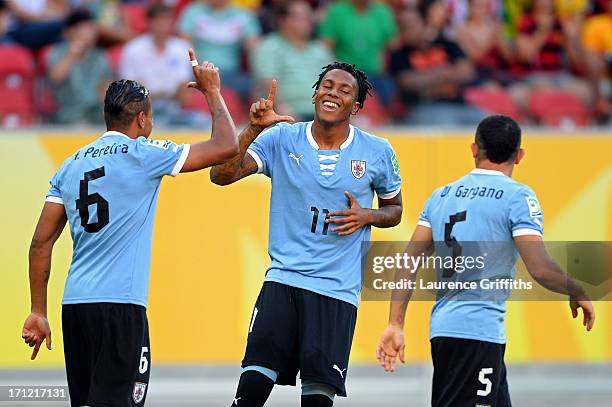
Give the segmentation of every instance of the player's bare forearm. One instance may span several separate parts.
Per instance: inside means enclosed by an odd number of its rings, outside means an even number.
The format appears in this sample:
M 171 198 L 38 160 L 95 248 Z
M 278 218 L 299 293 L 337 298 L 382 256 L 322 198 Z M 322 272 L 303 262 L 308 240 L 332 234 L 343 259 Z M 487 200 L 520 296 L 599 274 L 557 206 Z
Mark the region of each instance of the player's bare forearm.
M 402 209 L 403 211 L 401 192 L 393 198 L 389 199 L 378 199 L 379 209 L 372 209 L 371 220 L 370 225 L 380 228 L 389 228 L 398 225 L 401 221 Z
M 418 225 L 415 230 L 405 251 L 408 256 L 415 258 L 425 255 L 426 256 L 433 252 L 433 237 L 431 229 L 423 226 Z M 404 325 L 406 312 L 413 290 L 409 289 L 397 289 L 392 292 L 390 305 L 389 324 L 402 328 Z M 401 268 L 396 271 L 395 282 L 404 281 L 415 281 L 418 269 L 412 269 L 410 266 L 405 268 Z
M 222 96 L 218 90 L 213 92 L 206 92 L 205 95 L 209 108 L 212 119 L 212 123 L 211 142 L 216 143 L 223 154 L 220 154 L 223 161 L 233 158 L 239 153 L 234 123 L 229 112 Z
M 212 182 L 218 185 L 227 185 L 247 176 L 256 173 L 258 169 L 257 162 L 246 152 L 249 146 L 261 132 L 262 128 L 255 126 L 247 126 L 240 134 L 238 138 L 238 143 L 239 151 L 236 156 L 222 164 L 212 167 L 210 174 L 210 178 Z
M 52 250 L 55 242 L 59 237 L 64 227 L 67 220 L 63 205 L 52 203 L 45 203 L 44 207 L 31 243 L 29 253 L 29 274 L 31 298 L 31 312 L 46 315 L 47 307 L 47 285 L 50 275 Z
M 516 246 L 523 260 L 530 275 L 541 285 L 547 289 L 554 292 L 567 295 L 575 299 L 582 299 L 586 298 L 583 288 L 569 276 L 549 257 L 541 238 L 540 236 L 525 236 L 515 237 Z
M 204 94 L 207 100 L 212 118 L 212 127 L 211 138 L 208 140 L 192 144 L 187 158 L 180 172 L 189 172 L 196 171 L 216 165 L 221 164 L 235 157 L 238 152 L 238 145 L 235 134 L 235 129 L 234 124 L 219 90 L 205 92 Z

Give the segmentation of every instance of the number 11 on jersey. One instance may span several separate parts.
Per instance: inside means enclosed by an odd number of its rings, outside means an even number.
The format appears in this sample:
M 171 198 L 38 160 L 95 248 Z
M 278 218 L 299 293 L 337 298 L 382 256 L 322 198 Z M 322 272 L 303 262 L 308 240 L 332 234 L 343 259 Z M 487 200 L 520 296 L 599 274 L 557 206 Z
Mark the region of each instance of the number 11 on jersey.
M 317 225 L 318 224 L 319 210 L 317 207 L 313 206 L 312 205 L 311 210 L 313 213 L 313 217 L 311 227 L 311 233 L 316 233 Z M 322 234 L 327 236 L 329 224 L 325 222 L 323 227 Z M 330 211 L 325 208 L 321 210 L 325 216 L 324 221 L 328 219 L 329 219 L 329 215 Z

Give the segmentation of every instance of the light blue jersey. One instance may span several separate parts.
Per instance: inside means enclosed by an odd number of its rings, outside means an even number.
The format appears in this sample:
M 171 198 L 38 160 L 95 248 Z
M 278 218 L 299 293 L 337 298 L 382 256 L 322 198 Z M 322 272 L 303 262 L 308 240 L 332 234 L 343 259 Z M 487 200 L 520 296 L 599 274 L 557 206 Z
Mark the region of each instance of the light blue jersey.
M 189 145 L 179 145 L 163 140 L 132 139 L 119 132 L 106 132 L 103 136 L 83 147 L 65 161 L 52 179 L 46 201 L 63 204 L 68 218 L 73 244 L 73 256 L 64 293 L 63 304 L 102 302 L 125 303 L 147 306 L 153 225 L 157 199 L 161 180 L 164 175 L 174 176 L 179 173 L 189 153 Z
M 282 123 L 263 131 L 251 145 L 248 152 L 258 164 L 260 172 L 271 178 L 272 188 L 270 207 L 269 240 L 269 252 L 272 262 L 267 270 L 265 280 L 276 282 L 308 290 L 344 301 L 357 306 L 361 289 L 361 243 L 370 239 L 370 227 L 366 226 L 348 236 L 341 236 L 331 231 L 335 224 L 325 224 L 324 220 L 330 212 L 348 209 L 349 205 L 344 192 L 349 191 L 363 208 L 371 208 L 375 192 L 380 198 L 391 199 L 400 192 L 401 182 L 397 160 L 390 144 L 384 139 L 376 137 L 351 126 L 347 140 L 340 146 L 340 150 L 320 150 L 312 134 L 312 122 L 291 124 Z
M 419 224 L 431 228 L 434 242 L 446 242 L 453 246 L 455 241 L 469 250 L 480 246 L 480 254 L 486 253 L 485 267 L 476 274 L 467 272 L 454 274 L 452 279 L 466 281 L 477 281 L 485 278 L 493 280 L 514 277 L 518 253 L 514 245 L 513 237 L 524 235 L 543 235 L 542 212 L 536 195 L 529 187 L 518 182 L 498 171 L 475 169 L 469 174 L 450 184 L 436 190 L 428 200 L 420 217 Z M 504 323 L 506 310 L 505 300 L 511 291 L 506 290 L 492 300 L 483 301 L 485 292 L 481 291 L 460 293 L 464 298 L 455 299 L 450 295 L 439 295 L 432 311 L 430 337 L 452 337 L 484 341 L 503 344 L 506 340 Z M 443 270 L 438 270 L 438 281 L 449 276 L 443 276 Z M 469 294 L 478 297 L 470 301 Z M 482 248 L 488 246 L 490 253 Z

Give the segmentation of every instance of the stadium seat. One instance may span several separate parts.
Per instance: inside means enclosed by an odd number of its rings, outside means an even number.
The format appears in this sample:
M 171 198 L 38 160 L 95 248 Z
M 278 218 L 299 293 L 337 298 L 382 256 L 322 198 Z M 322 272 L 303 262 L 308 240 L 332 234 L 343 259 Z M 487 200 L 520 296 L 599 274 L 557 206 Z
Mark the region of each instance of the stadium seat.
M 147 8 L 146 4 L 140 3 L 129 3 L 121 5 L 121 9 L 123 17 L 131 30 L 138 34 L 144 33 L 148 29 Z
M 32 120 L 34 110 L 33 103 L 33 94 L 35 75 L 35 65 L 34 58 L 27 49 L 17 46 L 0 46 L 0 85 L 0 125 L 4 126 L 13 127 L 30 124 Z
M 32 54 L 24 47 L 13 45 L 0 45 L 0 61 L 3 61 L 0 65 L 0 75 L 5 75 L 8 73 L 16 73 L 28 76 L 33 74 L 35 66 Z
M 47 75 L 47 60 L 51 50 L 53 47 L 53 43 L 42 48 L 37 52 L 36 59 L 36 70 L 38 75 Z
M 247 108 L 243 105 L 237 92 L 230 88 L 225 88 L 221 90 L 221 92 L 227 106 L 229 112 L 236 123 L 242 123 L 246 118 Z M 204 98 L 199 91 L 198 91 L 189 88 L 186 100 L 183 105 L 183 108 L 190 110 L 201 110 L 209 112 L 208 106 Z
M 590 122 L 590 117 L 588 109 L 578 96 L 570 92 L 559 90 L 531 91 L 529 102 L 529 107 L 530 111 L 535 117 L 539 124 L 558 127 L 568 124 L 575 126 L 587 126 Z
M 470 104 L 488 113 L 502 114 L 511 117 L 519 122 L 522 118 L 517 107 L 510 97 L 508 93 L 502 89 L 496 89 L 473 87 L 465 90 L 464 95 L 465 100 Z
M 106 52 L 109 64 L 111 69 L 114 73 L 118 73 L 120 66 L 121 59 L 123 51 L 123 46 L 116 46 L 109 48 Z
M 358 115 L 354 117 L 354 121 L 357 126 L 370 127 L 375 127 L 384 125 L 388 122 L 389 116 L 386 109 L 376 94 L 371 95 L 373 96 L 367 98 L 363 108 Z
M 33 120 L 33 116 L 32 111 L 28 110 L 15 110 L 0 108 L 0 128 L 7 128 L 11 129 L 16 128 L 27 126 L 32 124 Z

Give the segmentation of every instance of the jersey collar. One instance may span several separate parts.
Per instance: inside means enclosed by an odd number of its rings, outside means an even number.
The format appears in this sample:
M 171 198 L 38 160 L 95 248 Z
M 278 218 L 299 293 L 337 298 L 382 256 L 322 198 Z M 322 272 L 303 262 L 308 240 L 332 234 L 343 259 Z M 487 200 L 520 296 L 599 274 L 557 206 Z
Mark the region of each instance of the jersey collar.
M 312 134 L 312 129 L 313 121 L 307 123 L 306 133 L 309 144 L 315 149 L 318 150 L 320 149 Z M 350 145 L 354 138 L 354 127 L 349 124 L 349 133 L 347 138 L 340 146 L 340 150 L 344 149 Z
M 470 173 L 472 174 L 491 175 L 497 175 L 506 176 L 503 172 L 495 170 L 490 170 L 478 168 L 474 168 Z
M 114 131 L 107 131 L 100 137 L 115 136 L 119 136 L 124 137 L 129 139 L 130 137 L 120 132 Z

